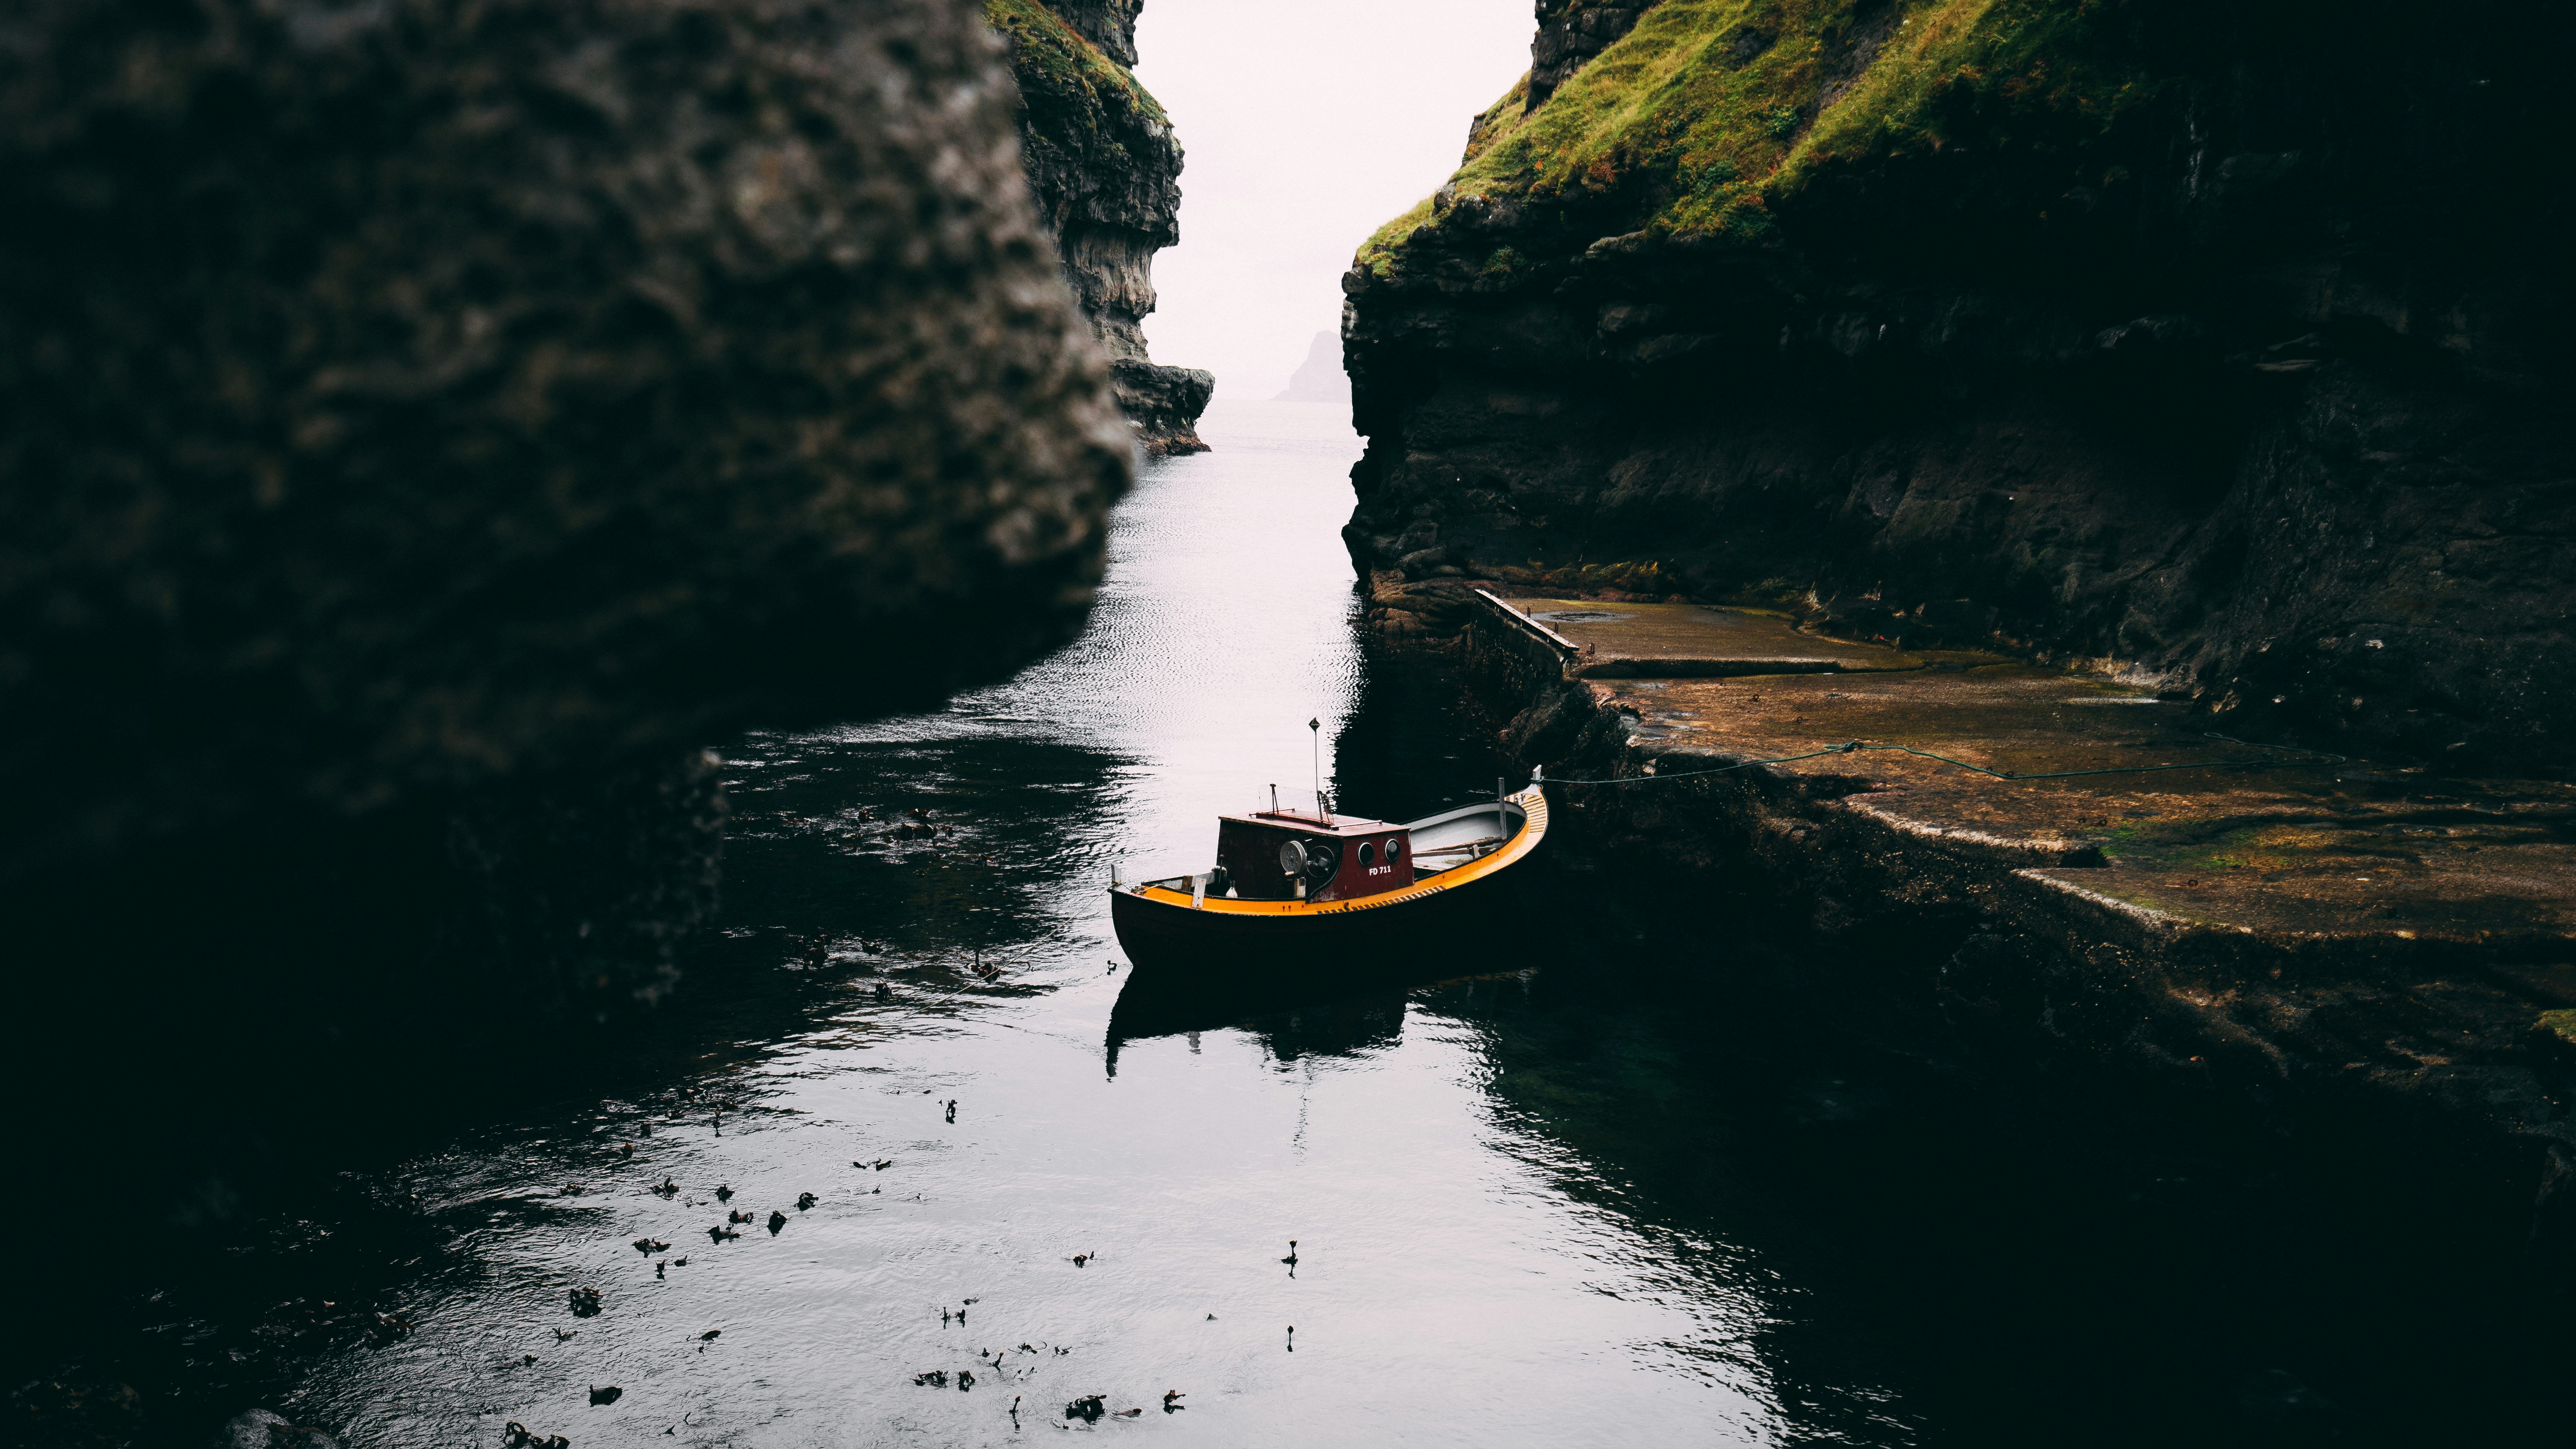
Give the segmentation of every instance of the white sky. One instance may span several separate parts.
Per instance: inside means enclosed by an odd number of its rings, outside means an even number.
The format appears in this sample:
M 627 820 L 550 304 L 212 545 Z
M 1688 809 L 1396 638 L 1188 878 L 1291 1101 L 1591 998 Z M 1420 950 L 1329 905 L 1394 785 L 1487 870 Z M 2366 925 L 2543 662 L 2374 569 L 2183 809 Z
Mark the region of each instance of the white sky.
M 1186 154 L 1179 245 L 1158 253 L 1153 268 L 1160 306 L 1144 323 L 1156 362 L 1214 370 L 1220 398 L 1264 399 L 1281 390 L 1318 331 L 1339 328 L 1339 279 L 1365 236 L 1439 186 L 1457 166 L 1471 118 L 1507 90 L 1529 63 L 1532 0 L 1300 0 L 1290 5 L 1250 4 L 1243 0 L 1146 0 L 1138 25 L 1139 78 L 1171 114 Z

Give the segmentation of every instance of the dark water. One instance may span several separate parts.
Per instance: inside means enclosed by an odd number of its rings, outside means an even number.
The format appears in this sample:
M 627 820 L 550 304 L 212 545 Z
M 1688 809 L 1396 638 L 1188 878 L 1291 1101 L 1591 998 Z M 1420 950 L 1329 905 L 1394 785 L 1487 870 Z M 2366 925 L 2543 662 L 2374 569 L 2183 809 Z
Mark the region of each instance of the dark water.
M 1308 788 L 1311 749 L 1350 809 L 1405 817 L 1492 789 L 1488 736 L 1434 669 L 1364 657 L 1337 535 L 1356 443 L 1327 407 L 1220 404 L 1205 428 L 1220 452 L 1158 465 L 1116 520 L 1112 574 L 1089 632 L 1062 655 L 933 716 L 732 744 L 726 931 L 697 954 L 683 1003 L 590 1091 L 468 1111 L 427 1141 L 349 1142 L 345 1171 L 232 1247 L 180 1268 L 89 1361 L 214 1419 L 263 1399 L 366 1445 L 498 1445 L 510 1420 L 578 1445 L 982 1445 L 1107 1432 L 1225 1445 L 2461 1443 L 2546 1442 L 2567 1339 L 2542 1291 L 2468 1284 L 2493 1262 L 2373 1235 L 2262 1160 L 2150 1115 L 2102 1113 L 1939 1049 L 1844 962 L 1744 925 L 1759 904 L 1709 894 L 1648 913 L 1559 864 L 1412 988 L 1174 1011 L 1134 992 L 1108 929 L 1103 890 L 1114 858 L 1134 876 L 1203 866 L 1217 812 Z M 1064 1427 L 1062 1405 L 1093 1392 L 1141 1417 Z M 740 1209 L 756 1219 L 720 1243 L 707 1230 Z M 915 807 L 939 832 L 901 833 Z

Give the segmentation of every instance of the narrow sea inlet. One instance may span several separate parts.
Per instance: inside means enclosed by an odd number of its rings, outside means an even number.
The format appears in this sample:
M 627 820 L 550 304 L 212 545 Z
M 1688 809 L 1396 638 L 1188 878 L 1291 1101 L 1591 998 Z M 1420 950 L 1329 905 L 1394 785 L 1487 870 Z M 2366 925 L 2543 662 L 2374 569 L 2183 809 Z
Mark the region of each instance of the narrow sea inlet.
M 1752 1442 L 1785 1411 L 1754 1340 L 1777 1311 L 1730 1247 L 1664 1215 L 1629 1179 L 1514 1103 L 1513 1070 L 1554 1082 L 1561 1067 L 1501 1048 L 1545 971 L 1537 915 L 1503 918 L 1424 974 L 1453 982 L 1416 1000 L 1401 988 L 1120 1041 L 1110 1031 L 1128 976 L 1105 915 L 1112 860 L 1134 875 L 1205 868 L 1218 812 L 1313 789 L 1309 718 L 1321 719 L 1322 771 L 1349 809 L 1409 815 L 1491 794 L 1494 769 L 1463 720 L 1371 692 L 1336 528 L 1358 444 L 1333 406 L 1250 403 L 1210 414 L 1215 453 L 1158 464 L 1115 516 L 1110 577 L 1083 638 L 1015 680 L 928 715 L 729 746 L 726 930 L 691 970 L 690 999 L 758 1019 L 621 1099 L 483 1127 L 393 1173 L 448 1236 L 395 1307 L 415 1331 L 329 1365 L 293 1412 L 344 1424 L 357 1443 L 494 1443 L 508 1421 L 576 1443 L 999 1444 L 1054 1429 L 1082 1396 L 1148 1412 L 1127 1429 L 1212 1443 L 1512 1442 L 1688 1432 Z M 1861 1383 L 1798 1413 L 1868 1417 L 1878 1390 Z M 599 1314 L 574 1317 L 572 1290 L 597 1290 Z
M 2441 1331 L 2438 1300 L 2398 1296 L 2386 1246 L 2321 1240 L 2291 1191 L 2158 1120 L 2059 1115 L 2043 1085 L 1981 1077 L 1839 993 L 1837 961 L 1744 928 L 1749 904 L 1718 895 L 1624 904 L 1569 860 L 1408 980 L 1333 999 L 1284 987 L 1178 1009 L 1133 984 L 1108 927 L 1108 879 L 1205 869 L 1217 813 L 1311 790 L 1316 769 L 1348 809 L 1400 818 L 1491 795 L 1491 736 L 1435 664 L 1369 658 L 1336 534 L 1357 442 L 1330 405 L 1219 403 L 1202 424 L 1216 452 L 1157 463 L 1115 516 L 1109 579 L 1082 638 L 1011 682 L 922 717 L 729 744 L 725 925 L 689 962 L 687 990 L 610 1089 L 508 1114 L 477 1108 L 422 1141 L 353 1144 L 344 1185 L 155 1299 L 164 1378 L 217 1407 L 277 1389 L 284 1412 L 370 1446 L 504 1445 L 512 1425 L 586 1449 L 612 1445 L 1000 1445 L 1099 1432 L 1214 1445 L 1919 1444 L 2334 1442 L 2357 1423 L 2492 1427 L 2523 1399 L 2467 1391 L 2535 1373 L 2496 1326 Z M 312 1332 L 355 1311 L 378 1330 Z

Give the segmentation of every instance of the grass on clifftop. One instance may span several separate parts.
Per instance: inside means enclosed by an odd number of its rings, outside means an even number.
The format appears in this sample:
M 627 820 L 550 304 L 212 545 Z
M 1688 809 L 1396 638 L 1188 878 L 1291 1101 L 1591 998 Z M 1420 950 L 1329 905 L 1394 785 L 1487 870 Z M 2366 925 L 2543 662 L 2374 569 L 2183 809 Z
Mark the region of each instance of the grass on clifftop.
M 1122 97 L 1126 105 L 1164 127 L 1171 123 L 1157 101 L 1134 79 L 1133 75 L 1037 0 L 982 0 L 986 22 L 1013 41 L 1013 67 L 1025 78 L 1034 73 L 1060 92 L 1087 96 L 1095 105 L 1107 104 L 1110 96 Z
M 1479 119 L 1454 184 L 1458 195 L 1514 196 L 1538 203 L 1630 205 L 1635 224 L 1658 234 L 1759 243 L 1770 230 L 1772 206 L 1830 166 L 1937 152 L 1954 145 L 1991 146 L 2100 134 L 2120 108 L 2145 98 L 2152 87 L 2101 57 L 2107 22 L 2127 0 L 1903 0 L 1867 5 L 1851 0 L 1663 0 L 1626 36 L 1571 76 L 1536 112 L 1522 114 L 1526 77 Z M 1428 200 L 1386 224 L 1361 249 L 1360 262 L 1376 267 L 1435 217 Z

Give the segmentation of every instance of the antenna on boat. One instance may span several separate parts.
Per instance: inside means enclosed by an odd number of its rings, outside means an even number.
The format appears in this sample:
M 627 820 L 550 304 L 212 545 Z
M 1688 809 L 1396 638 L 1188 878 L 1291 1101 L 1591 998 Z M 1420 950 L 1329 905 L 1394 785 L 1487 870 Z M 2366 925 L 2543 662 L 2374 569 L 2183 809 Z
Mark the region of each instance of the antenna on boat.
M 1272 814 L 1277 814 L 1279 810 L 1276 783 L 1269 785 L 1271 800 L 1270 810 Z
M 1324 800 L 1320 785 L 1320 718 L 1310 718 L 1309 724 L 1314 774 L 1316 808 L 1319 818 L 1325 814 Z

